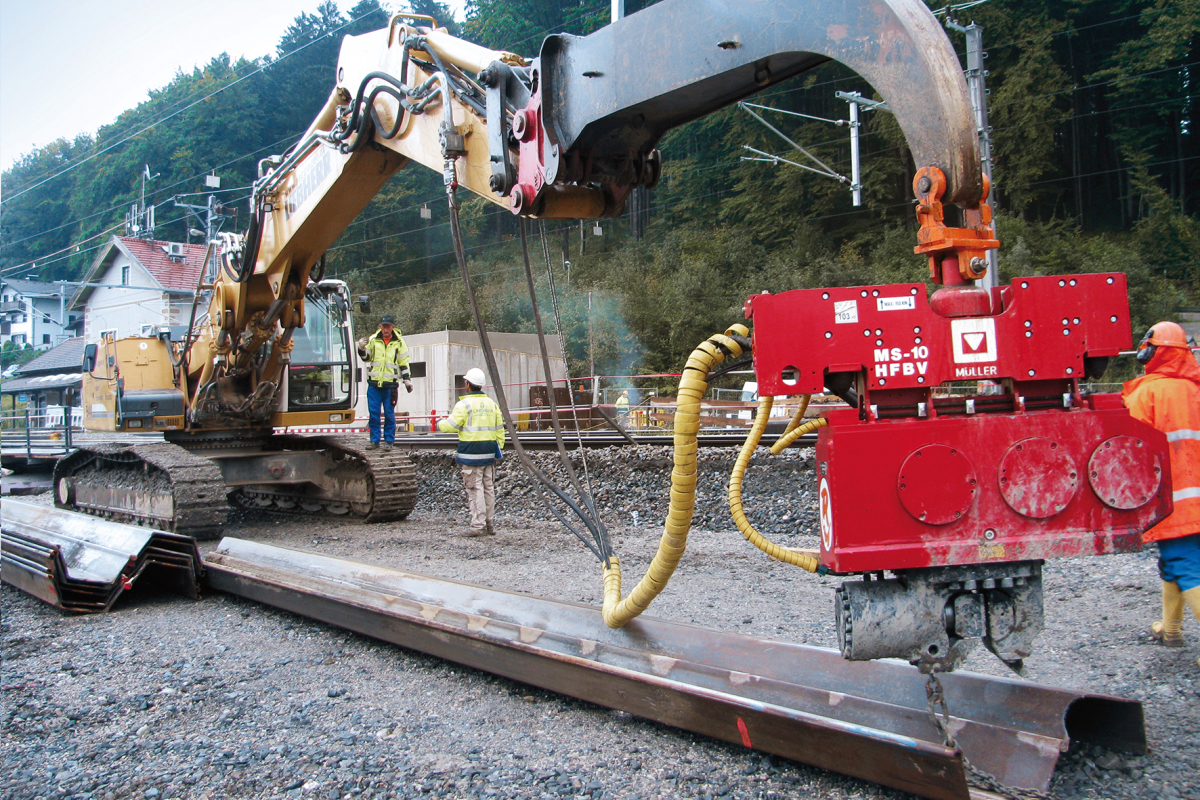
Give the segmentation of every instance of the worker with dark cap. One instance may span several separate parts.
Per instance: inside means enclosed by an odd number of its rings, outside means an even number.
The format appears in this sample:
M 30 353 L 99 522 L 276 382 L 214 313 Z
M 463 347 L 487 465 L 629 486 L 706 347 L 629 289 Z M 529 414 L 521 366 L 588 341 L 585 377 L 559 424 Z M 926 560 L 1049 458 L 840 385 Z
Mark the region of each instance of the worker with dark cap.
M 497 403 L 484 393 L 485 375 L 479 368 L 472 368 L 463 377 L 467 394 L 459 399 L 449 417 L 438 422 L 438 430 L 444 432 L 456 432 L 459 438 L 455 459 L 461 466 L 469 505 L 470 527 L 459 535 L 471 537 L 495 534 L 493 526 L 495 502 L 495 465 L 502 460 L 502 452 L 506 439 L 503 416 Z
M 1165 433 L 1168 441 L 1172 483 L 1173 513 L 1142 536 L 1143 540 L 1157 542 L 1159 550 L 1158 566 L 1162 585 L 1162 619 L 1152 625 L 1152 636 L 1166 646 L 1183 647 L 1182 625 L 1185 603 L 1200 622 L 1200 371 L 1182 326 L 1172 322 L 1160 322 L 1149 330 L 1139 345 L 1137 360 L 1145 367 L 1145 374 L 1124 384 L 1122 396 L 1131 415 Z
M 364 337 L 356 343 L 359 356 L 367 364 L 368 374 L 367 400 L 368 406 L 370 439 L 369 450 L 383 446 L 389 450 L 393 445 L 395 434 L 395 417 L 392 396 L 398 382 L 402 382 L 407 392 L 412 392 L 408 349 L 395 325 L 392 315 L 384 315 L 381 320 L 378 330 L 369 337 Z

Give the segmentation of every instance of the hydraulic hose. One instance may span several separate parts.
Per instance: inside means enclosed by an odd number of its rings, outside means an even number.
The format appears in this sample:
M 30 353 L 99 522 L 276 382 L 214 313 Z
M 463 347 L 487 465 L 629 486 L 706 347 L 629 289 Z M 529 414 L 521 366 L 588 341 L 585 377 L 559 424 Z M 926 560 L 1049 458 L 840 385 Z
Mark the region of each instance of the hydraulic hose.
M 811 572 L 816 572 L 821 568 L 818 559 L 810 555 L 801 554 L 770 542 L 757 532 L 746 517 L 743 510 L 741 488 L 745 472 L 751 457 L 756 449 L 769 420 L 773 398 L 768 396 L 760 399 L 757 415 L 735 463 L 729 483 L 729 502 L 732 518 L 739 530 L 750 543 L 771 557 Z M 826 425 L 827 421 L 823 417 L 797 426 L 790 435 L 793 439 Z M 777 450 L 772 447 L 772 454 Z
M 778 455 L 802 436 L 827 425 L 827 420 L 823 418 L 818 418 L 806 423 L 798 425 L 790 424 L 784 434 L 770 449 L 771 454 Z M 800 408 L 791 423 L 796 423 L 802 415 L 808 404 L 809 396 L 805 396 Z M 757 439 L 754 445 L 757 446 Z
M 657 551 L 644 576 L 625 599 L 621 599 L 621 577 L 618 559 L 611 557 L 603 568 L 603 619 L 610 628 L 620 628 L 643 612 L 668 583 L 684 552 L 693 515 L 697 477 L 696 457 L 701 399 L 707 390 L 709 372 L 729 355 L 741 355 L 748 331 L 745 326 L 738 324 L 700 344 L 690 356 L 681 377 L 677 394 L 674 433 L 674 464 L 669 509 Z
M 797 410 L 789 422 L 784 432 L 784 435 L 790 434 L 803 420 L 804 415 L 810 403 L 811 395 L 807 394 L 801 397 L 801 401 Z

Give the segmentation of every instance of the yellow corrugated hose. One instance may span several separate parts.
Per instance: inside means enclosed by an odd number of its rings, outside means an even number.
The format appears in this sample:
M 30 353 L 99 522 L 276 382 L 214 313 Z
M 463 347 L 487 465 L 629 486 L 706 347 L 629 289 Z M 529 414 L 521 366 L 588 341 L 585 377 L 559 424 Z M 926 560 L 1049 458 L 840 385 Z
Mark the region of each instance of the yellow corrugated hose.
M 771 454 L 778 455 L 803 435 L 826 425 L 828 421 L 823 418 L 818 418 L 798 426 L 790 424 L 784 434 L 770 449 Z M 792 419 L 794 423 L 807 407 L 809 396 L 806 395 L 797 416 Z M 756 436 L 753 447 L 757 447 L 758 439 Z
M 727 355 L 738 356 L 743 348 L 730 336 L 748 337 L 750 331 L 739 323 L 727 329 L 723 335 L 714 336 L 697 347 L 690 356 L 681 376 L 677 396 L 674 429 L 674 462 L 669 509 L 658 549 L 645 575 L 625 599 L 621 599 L 621 577 L 618 558 L 610 558 L 603 570 L 604 594 L 602 612 L 605 623 L 611 628 L 619 628 L 643 612 L 668 583 L 684 552 L 693 514 L 697 476 L 696 459 L 701 399 L 707 390 L 707 376 L 714 366 L 721 363 Z
M 738 529 L 750 543 L 771 557 L 814 573 L 819 569 L 819 560 L 813 556 L 799 553 L 772 543 L 759 534 L 747 519 L 743 510 L 741 487 L 745 471 L 767 425 L 773 403 L 773 397 L 762 397 L 760 401 L 755 420 L 735 463 L 729 483 L 729 500 L 731 515 Z M 787 436 L 781 438 L 770 451 L 776 454 L 793 441 L 803 435 L 826 425 L 827 421 L 822 417 L 795 427 Z
M 790 434 L 803 420 L 804 415 L 810 403 L 811 395 L 806 394 L 802 396 L 800 405 L 788 424 L 784 432 L 784 435 Z

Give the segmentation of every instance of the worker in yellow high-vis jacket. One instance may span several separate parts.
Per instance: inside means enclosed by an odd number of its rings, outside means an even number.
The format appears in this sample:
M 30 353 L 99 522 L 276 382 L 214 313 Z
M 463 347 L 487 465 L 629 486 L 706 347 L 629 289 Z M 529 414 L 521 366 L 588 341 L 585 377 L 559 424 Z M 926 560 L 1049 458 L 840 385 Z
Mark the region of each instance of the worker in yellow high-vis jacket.
M 487 379 L 480 368 L 471 368 L 464 377 L 467 392 L 456 404 L 449 417 L 438 422 L 438 430 L 444 432 L 456 432 L 459 439 L 455 459 L 461 466 L 470 514 L 470 527 L 459 535 L 470 537 L 495 534 L 493 525 L 495 505 L 495 468 L 503 457 L 502 451 L 506 440 L 504 422 L 499 405 L 482 391 Z
M 369 337 L 365 337 L 356 343 L 359 356 L 367 366 L 368 374 L 367 396 L 370 440 L 369 450 L 382 446 L 388 450 L 392 447 L 395 435 L 395 423 L 393 391 L 398 388 L 398 382 L 402 382 L 408 393 L 413 391 L 409 367 L 409 352 L 399 330 L 395 328 L 393 316 L 385 315 L 381 320 L 378 330 Z

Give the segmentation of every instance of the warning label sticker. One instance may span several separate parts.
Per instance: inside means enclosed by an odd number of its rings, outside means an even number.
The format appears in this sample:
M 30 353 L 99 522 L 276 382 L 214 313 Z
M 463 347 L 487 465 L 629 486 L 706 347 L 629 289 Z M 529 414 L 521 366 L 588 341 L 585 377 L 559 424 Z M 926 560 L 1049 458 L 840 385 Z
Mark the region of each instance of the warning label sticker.
M 951 323 L 953 358 L 956 363 L 968 363 L 993 362 L 997 360 L 995 320 L 990 317 L 980 319 L 954 319 Z
M 900 297 L 883 297 L 877 298 L 877 311 L 910 310 L 915 309 L 915 298 L 912 296 L 902 296 Z
M 826 552 L 831 551 L 833 540 L 832 507 L 830 489 L 827 478 L 822 477 L 819 487 L 819 517 L 822 546 Z
M 853 300 L 847 301 L 835 301 L 834 305 L 835 317 L 835 323 L 858 323 L 857 301 Z

